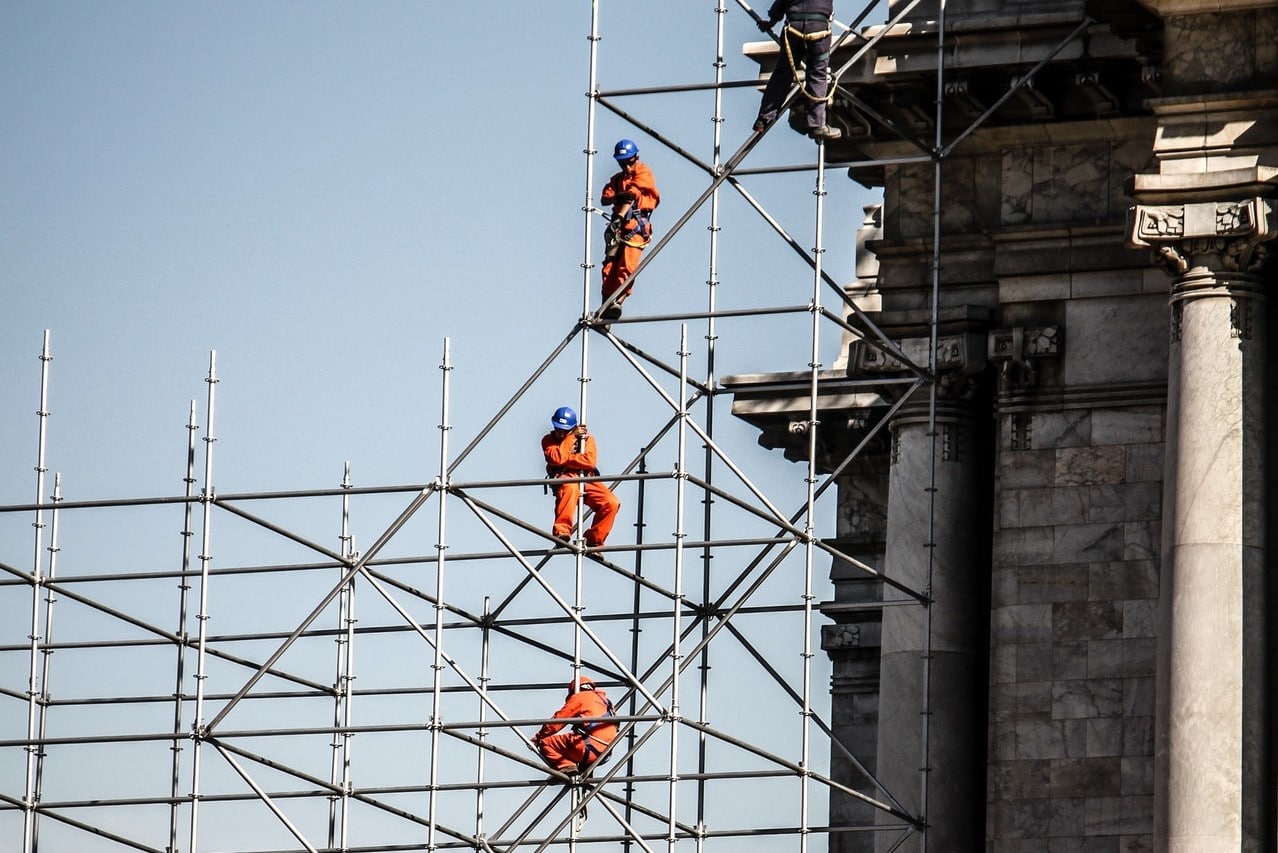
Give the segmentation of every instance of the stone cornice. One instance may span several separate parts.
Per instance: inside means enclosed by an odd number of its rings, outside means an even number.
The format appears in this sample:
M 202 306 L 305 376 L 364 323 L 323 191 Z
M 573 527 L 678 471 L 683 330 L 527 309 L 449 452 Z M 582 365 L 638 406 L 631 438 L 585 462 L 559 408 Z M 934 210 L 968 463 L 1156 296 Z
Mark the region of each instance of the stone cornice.
M 1272 8 L 1273 0 L 1139 0 L 1140 4 L 1161 17 L 1215 13 L 1223 13 Z
M 1278 166 L 1252 166 L 1206 172 L 1155 174 L 1137 174 L 1130 179 L 1127 191 L 1145 205 L 1174 205 L 1192 202 L 1228 201 L 1248 197 L 1278 197 Z

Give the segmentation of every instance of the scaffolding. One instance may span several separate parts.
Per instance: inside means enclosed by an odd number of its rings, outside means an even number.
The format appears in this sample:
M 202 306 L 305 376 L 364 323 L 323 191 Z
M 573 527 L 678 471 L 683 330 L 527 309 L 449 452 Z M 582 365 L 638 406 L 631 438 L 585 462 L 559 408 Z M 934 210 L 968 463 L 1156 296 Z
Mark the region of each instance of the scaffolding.
M 935 165 L 930 353 L 914 364 L 825 267 L 826 147 L 814 144 L 814 164 L 747 168 L 748 158 L 773 126 L 727 153 L 724 96 L 757 80 L 725 80 L 725 16 L 760 18 L 744 0 L 714 0 L 715 76 L 708 84 L 600 90 L 601 26 L 598 1 L 591 3 L 580 319 L 460 451 L 451 449 L 451 342 L 442 342 L 437 467 L 430 482 L 358 487 L 347 464 L 338 487 L 282 492 L 221 493 L 214 476 L 218 363 L 210 355 L 202 423 L 192 400 L 181 495 L 70 501 L 45 466 L 52 350 L 47 331 L 41 352 L 35 502 L 0 507 L 0 520 L 35 519 L 29 564 L 7 550 L 0 558 L 6 631 L 0 638 L 0 837 L 16 850 L 248 851 L 543 850 L 552 847 L 725 850 L 826 849 L 832 833 L 869 832 L 926 839 L 928 697 L 922 710 L 921 813 L 911 813 L 836 736 L 816 651 L 819 561 L 838 560 L 895 589 L 888 606 L 919 607 L 926 621 L 930 586 L 912 589 L 840 550 L 819 511 L 831 505 L 838 478 L 906 401 L 927 401 L 935 437 L 941 162 L 960 140 L 943 138 L 944 2 L 939 3 L 935 140 L 920 142 L 918 159 Z M 700 215 L 710 238 L 704 309 L 605 320 L 597 291 L 596 132 L 601 107 L 705 175 L 704 189 L 645 251 L 637 277 Z M 544 377 L 578 346 L 578 412 L 634 410 L 651 437 L 623 464 L 596 478 L 622 493 L 635 541 L 594 548 L 550 534 L 545 479 L 466 480 L 465 460 L 506 450 L 490 438 L 516 408 L 549 409 Z M 808 316 L 806 463 L 753 460 L 787 476 L 779 492 L 757 480 L 722 423 L 719 336 L 746 317 L 781 322 Z M 909 369 L 885 415 L 848 456 L 821 473 L 818 463 L 823 332 L 873 345 Z M 729 188 L 811 269 L 807 303 L 725 309 L 718 304 L 723 198 Z M 592 675 L 614 700 L 621 734 L 584 782 L 545 768 L 529 739 L 580 673 Z M 70 575 L 60 568 L 62 529 L 88 515 L 142 531 L 181 528 L 168 553 L 146 553 L 148 566 L 100 564 L 82 553 Z M 713 98 L 711 156 L 703 159 L 621 106 L 628 98 L 706 92 Z M 806 248 L 748 191 L 743 178 L 786 173 L 813 177 L 812 247 Z M 836 82 L 921 1 L 895 3 L 869 38 L 861 24 L 889 4 L 871 1 L 835 33 L 845 59 L 835 71 L 835 97 L 854 98 Z M 594 344 L 638 385 L 644 401 L 593 400 Z M 833 794 L 863 802 L 875 817 L 863 826 L 830 825 L 827 802 Z M 639 328 L 664 329 L 674 358 L 647 352 L 626 333 Z M 828 769 L 832 750 L 858 768 L 858 779 L 833 778 Z M 695 376 L 689 324 L 704 332 L 703 374 Z

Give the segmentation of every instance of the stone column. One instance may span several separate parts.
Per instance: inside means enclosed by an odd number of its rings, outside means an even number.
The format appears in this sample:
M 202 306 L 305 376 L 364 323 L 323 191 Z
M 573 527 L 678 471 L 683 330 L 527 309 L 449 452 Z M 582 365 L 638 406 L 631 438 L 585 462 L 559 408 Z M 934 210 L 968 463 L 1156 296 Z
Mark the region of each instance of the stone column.
M 830 656 L 833 667 L 831 682 L 831 726 L 837 743 L 830 746 L 831 777 L 878 800 L 882 795 L 860 769 L 876 774 L 882 585 L 851 560 L 881 571 L 883 563 L 888 480 L 887 441 L 867 454 L 839 479 L 837 538 L 830 543 L 852 560 L 836 558 L 830 567 L 835 600 L 822 604 L 821 612 L 833 622 L 821 626 L 821 648 Z M 833 827 L 869 826 L 881 822 L 878 809 L 834 789 L 830 795 L 830 822 Z M 829 853 L 874 853 L 874 834 L 864 831 L 832 832 L 829 839 Z
M 927 405 L 903 409 L 893 422 L 884 574 L 918 591 L 928 591 L 930 556 L 930 607 L 898 603 L 907 597 L 894 587 L 884 586 L 878 752 L 879 777 L 909 812 L 921 814 L 926 785 L 927 851 L 972 851 L 983 847 L 984 758 L 984 580 L 976 561 L 980 536 L 977 509 L 983 502 L 971 411 L 961 401 L 939 400 L 934 452 Z M 900 832 L 884 833 L 876 838 L 876 850 L 922 851 L 918 835 L 899 848 Z M 935 483 L 935 506 L 929 522 L 930 487 Z M 930 665 L 930 690 L 925 692 L 925 663 Z
M 1138 207 L 1133 210 L 1130 244 L 1150 247 L 1173 275 L 1160 604 L 1155 773 L 1155 847 L 1172 853 L 1235 853 L 1270 849 L 1266 768 L 1273 739 L 1267 731 L 1265 557 L 1263 488 L 1265 431 L 1265 279 L 1260 271 L 1276 226 L 1272 201 L 1257 199 Z

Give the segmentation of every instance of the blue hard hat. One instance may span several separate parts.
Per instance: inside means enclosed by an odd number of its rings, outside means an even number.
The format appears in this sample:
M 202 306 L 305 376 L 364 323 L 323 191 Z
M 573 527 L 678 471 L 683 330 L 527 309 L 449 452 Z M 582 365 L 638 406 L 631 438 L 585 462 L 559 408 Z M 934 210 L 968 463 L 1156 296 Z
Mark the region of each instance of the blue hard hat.
M 637 144 L 629 139 L 621 139 L 616 144 L 614 150 L 614 158 L 619 162 L 625 161 L 638 156 L 639 150 Z
M 578 417 L 575 411 L 571 407 L 564 406 L 555 410 L 551 418 L 551 424 L 553 428 L 567 430 L 575 428 L 578 423 Z

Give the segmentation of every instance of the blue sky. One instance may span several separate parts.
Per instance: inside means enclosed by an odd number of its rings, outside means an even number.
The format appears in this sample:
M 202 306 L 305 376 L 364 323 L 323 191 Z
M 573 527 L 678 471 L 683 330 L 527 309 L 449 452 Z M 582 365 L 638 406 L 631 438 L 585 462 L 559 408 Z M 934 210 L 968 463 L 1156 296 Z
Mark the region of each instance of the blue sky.
M 445 335 L 452 340 L 458 433 L 471 418 L 479 426 L 567 332 L 580 312 L 589 5 L 552 16 L 544 4 L 495 2 L 478 21 L 463 4 L 290 2 L 255 4 L 17 2 L 0 6 L 0 101 L 4 125 L 0 246 L 5 306 L 0 354 L 0 396 L 15 403 L 0 423 L 5 501 L 29 497 L 42 330 L 53 333 L 50 466 L 64 471 L 67 489 L 116 494 L 163 488 L 149 473 L 184 439 L 188 400 L 203 397 L 210 350 L 218 351 L 222 421 L 246 462 L 229 470 L 250 489 L 334 482 L 349 458 L 359 480 L 403 479 L 424 437 L 413 427 L 438 423 L 438 367 Z M 714 52 L 713 4 L 602 4 L 601 89 L 711 80 Z M 806 302 L 809 274 L 739 200 L 725 196 L 721 300 L 731 305 Z M 692 310 L 704 305 L 708 244 L 703 211 L 664 252 L 631 311 Z M 634 136 L 660 180 L 665 198 L 656 226 L 671 223 L 706 184 L 703 176 L 610 113 L 599 110 L 594 197 L 611 168 L 607 153 L 616 137 Z M 624 107 L 708 160 L 713 105 L 707 93 L 628 99 Z M 813 239 L 809 177 L 754 178 L 750 187 L 806 246 Z M 742 11 L 730 3 L 725 50 L 728 80 L 754 75 L 739 46 L 759 36 Z M 859 221 L 864 191 L 831 170 L 830 229 Z M 747 89 L 726 98 L 725 146 L 730 154 L 747 132 L 757 95 Z M 813 146 L 783 131 L 771 135 L 757 156 L 775 164 L 811 160 Z M 764 361 L 754 344 L 721 358 L 720 373 L 803 367 Z M 825 264 L 838 277 L 851 274 L 849 232 L 834 230 Z M 667 327 L 653 350 L 673 360 L 678 332 Z
M 28 503 L 34 497 L 41 340 L 47 328 L 52 337 L 47 463 L 70 500 L 181 494 L 190 400 L 204 425 L 210 351 L 217 351 L 216 487 L 220 493 L 333 487 L 350 461 L 356 486 L 430 482 L 438 472 L 442 342 L 451 341 L 451 450 L 460 451 L 572 329 L 582 305 L 584 235 L 589 227 L 596 264 L 601 220 L 585 222 L 589 3 L 497 2 L 483 5 L 392 2 L 16 2 L 0 4 L 0 495 L 0 504 Z M 603 89 L 712 81 L 716 20 L 712 0 L 602 3 L 598 85 Z M 804 304 L 811 297 L 811 271 L 728 189 L 721 207 L 720 307 Z M 466 479 L 534 478 L 543 470 L 536 443 L 553 408 L 577 401 L 582 351 L 575 340 L 460 471 Z M 607 467 L 621 467 L 670 415 L 622 359 L 591 336 L 589 417 Z M 707 206 L 644 271 L 626 315 L 703 309 L 709 257 Z M 717 374 L 803 369 L 810 359 L 807 316 L 720 323 Z M 612 170 L 611 143 L 630 136 L 656 174 L 664 199 L 654 223 L 659 236 L 703 190 L 707 178 L 638 129 L 600 108 L 593 199 Z M 713 101 L 703 92 L 625 99 L 625 108 L 706 161 L 711 157 Z M 755 446 L 756 431 L 725 415 L 715 434 L 788 514 L 801 498 L 803 469 Z M 837 280 L 852 278 L 854 229 L 874 195 L 830 169 L 824 264 Z M 811 174 L 749 178 L 751 191 L 805 247 L 815 238 Z M 132 526 L 67 526 L 64 558 L 135 555 L 150 546 Z M 756 75 L 739 46 L 760 36 L 738 4 L 728 3 L 725 42 L 728 81 Z M 750 165 L 804 163 L 815 158 L 813 144 L 779 127 L 758 147 Z M 748 135 L 759 95 L 748 88 L 724 95 L 724 156 Z M 617 327 L 645 351 L 674 364 L 679 346 L 678 324 Z M 29 518 L 5 520 L 4 562 L 30 560 Z M 251 534 L 235 542 L 229 526 L 219 529 L 219 562 L 265 559 Z M 705 327 L 689 324 L 691 372 L 705 376 Z M 821 358 L 828 365 L 837 356 L 838 331 L 823 330 Z M 539 490 L 522 498 L 530 517 L 550 511 Z M 322 536 L 336 547 L 332 513 Z M 597 269 L 587 283 L 597 304 Z

